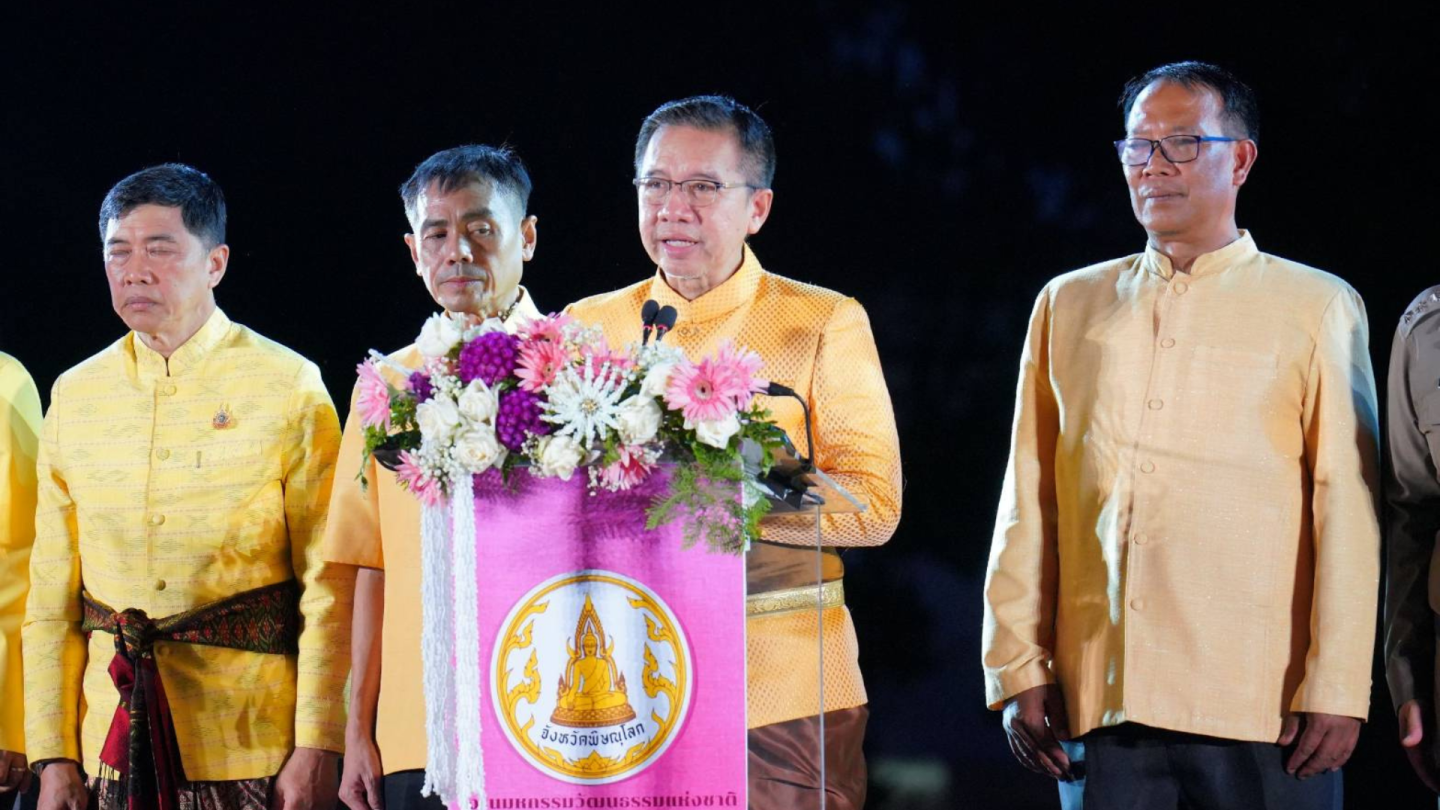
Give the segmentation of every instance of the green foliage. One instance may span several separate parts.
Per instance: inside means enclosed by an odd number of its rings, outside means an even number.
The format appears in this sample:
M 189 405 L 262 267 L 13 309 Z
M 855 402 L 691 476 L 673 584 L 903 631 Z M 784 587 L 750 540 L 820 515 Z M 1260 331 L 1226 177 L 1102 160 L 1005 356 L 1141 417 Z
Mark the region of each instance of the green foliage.
M 692 447 L 696 454 L 696 462 L 678 464 L 673 468 L 668 494 L 656 497 L 647 514 L 647 529 L 652 530 L 677 519 L 683 520 L 683 548 L 691 548 L 703 539 L 707 549 L 714 553 L 742 554 L 750 540 L 759 537 L 758 523 L 770 509 L 770 501 L 758 497 L 747 507 L 744 492 L 747 476 L 731 450 L 719 450 L 695 443 Z

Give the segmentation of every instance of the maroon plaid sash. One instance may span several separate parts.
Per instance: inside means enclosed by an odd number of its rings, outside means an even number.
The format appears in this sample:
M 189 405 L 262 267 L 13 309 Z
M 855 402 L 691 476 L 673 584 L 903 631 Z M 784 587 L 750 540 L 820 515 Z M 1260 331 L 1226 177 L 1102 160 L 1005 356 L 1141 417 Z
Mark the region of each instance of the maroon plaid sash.
M 300 625 L 298 584 L 292 580 L 240 593 L 235 596 L 161 619 L 152 619 L 137 608 L 116 612 L 84 592 L 82 631 L 114 633 L 117 650 L 108 670 L 121 698 L 101 752 L 102 777 L 125 782 L 128 810 L 179 810 L 178 787 L 184 780 L 170 707 L 154 660 L 153 647 L 157 640 L 225 647 L 259 653 L 296 654 Z

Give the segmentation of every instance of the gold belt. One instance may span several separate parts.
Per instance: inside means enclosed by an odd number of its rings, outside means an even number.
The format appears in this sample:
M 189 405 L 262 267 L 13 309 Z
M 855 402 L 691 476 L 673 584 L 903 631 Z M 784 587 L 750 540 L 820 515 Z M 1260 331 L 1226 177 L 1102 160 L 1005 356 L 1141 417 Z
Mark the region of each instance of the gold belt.
M 747 617 L 785 613 L 815 609 L 817 605 L 826 609 L 844 606 L 843 580 L 838 579 L 826 582 L 818 586 L 806 586 L 766 592 L 748 595 L 746 599 L 746 613 Z

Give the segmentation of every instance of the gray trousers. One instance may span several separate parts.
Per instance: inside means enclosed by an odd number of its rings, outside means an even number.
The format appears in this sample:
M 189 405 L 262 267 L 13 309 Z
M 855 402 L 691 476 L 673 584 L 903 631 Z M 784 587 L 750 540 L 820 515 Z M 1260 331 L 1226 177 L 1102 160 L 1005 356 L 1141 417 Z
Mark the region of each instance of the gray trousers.
M 1327 773 L 1301 780 L 1284 772 L 1284 764 L 1294 747 L 1281 748 L 1271 743 L 1243 742 L 1163 730 L 1128 723 L 1091 732 L 1075 741 L 1062 744 L 1080 776 L 1076 781 L 1058 784 L 1063 810 L 1321 810 L 1339 810 L 1344 805 L 1341 772 Z

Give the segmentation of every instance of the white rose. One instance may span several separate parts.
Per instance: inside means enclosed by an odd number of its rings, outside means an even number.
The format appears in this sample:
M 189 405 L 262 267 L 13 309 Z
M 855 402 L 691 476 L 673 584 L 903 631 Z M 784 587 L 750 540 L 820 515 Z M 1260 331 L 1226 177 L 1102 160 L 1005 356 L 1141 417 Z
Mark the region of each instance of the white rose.
M 490 423 L 495 416 L 498 408 L 498 400 L 494 392 L 479 378 L 470 382 L 459 396 L 458 405 L 459 412 L 468 425 L 473 427 L 482 423 Z
M 668 386 L 669 378 L 676 365 L 676 362 L 661 362 L 653 366 L 646 374 L 641 386 L 641 394 L 650 397 L 663 397 Z
M 617 416 L 617 428 L 622 441 L 628 445 L 641 445 L 649 442 L 656 436 L 663 414 L 662 409 L 654 397 L 642 394 L 631 397 L 619 404 Z
M 543 477 L 557 477 L 568 481 L 584 458 L 585 454 L 579 443 L 569 436 L 544 436 L 540 441 L 537 453 L 536 471 Z
M 455 401 L 444 395 L 438 393 L 417 407 L 416 419 L 423 436 L 443 445 L 447 443 L 461 425 L 461 415 Z
M 426 321 L 416 342 L 416 347 L 424 356 L 433 358 L 446 356 L 463 338 L 463 325 L 459 319 L 447 313 L 435 313 Z
M 494 429 L 481 424 L 478 428 L 467 430 L 459 435 L 454 448 L 454 455 L 464 469 L 471 473 L 480 473 L 502 462 L 507 451 L 499 444 Z
M 729 441 L 740 429 L 740 424 L 737 416 L 733 413 L 726 418 L 715 420 L 702 420 L 686 427 L 694 428 L 698 440 L 702 443 L 718 449 L 724 449 L 728 447 Z

